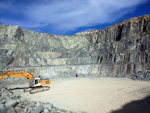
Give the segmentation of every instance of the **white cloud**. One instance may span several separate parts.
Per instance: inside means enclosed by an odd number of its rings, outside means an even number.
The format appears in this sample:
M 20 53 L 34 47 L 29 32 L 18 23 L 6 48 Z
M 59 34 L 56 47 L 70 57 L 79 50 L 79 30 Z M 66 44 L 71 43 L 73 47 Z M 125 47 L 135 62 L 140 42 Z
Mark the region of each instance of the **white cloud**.
M 19 10 L 25 18 L 25 19 L 18 23 L 22 26 L 20 27 L 30 28 L 34 28 L 39 27 L 37 28 L 48 26 L 52 29 L 54 29 L 58 31 L 59 32 L 65 32 L 69 31 L 74 30 L 80 27 L 84 27 L 93 26 L 99 24 L 110 23 L 116 20 L 122 16 L 135 10 L 137 6 L 144 3 L 148 1 L 149 0 L 40 0 L 35 0 L 32 3 L 24 5 L 22 9 Z M 14 7 L 19 8 L 17 7 L 21 7 L 15 3 Z M 7 6 L 3 4 L 4 9 Z M 12 21 L 17 24 L 17 21 Z M 1 2 L 0 5 L 1 7 Z

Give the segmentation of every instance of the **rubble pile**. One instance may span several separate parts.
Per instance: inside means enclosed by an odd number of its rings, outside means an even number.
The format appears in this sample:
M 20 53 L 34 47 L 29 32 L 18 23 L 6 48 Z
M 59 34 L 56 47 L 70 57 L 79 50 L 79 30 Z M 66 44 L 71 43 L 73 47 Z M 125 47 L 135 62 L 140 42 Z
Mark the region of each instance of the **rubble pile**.
M 132 76 L 133 81 L 134 80 L 138 80 L 145 81 L 149 81 L 150 79 L 150 71 L 144 72 L 140 71 L 136 73 Z
M 58 108 L 53 106 L 53 104 L 48 102 L 47 103 L 39 102 L 30 101 L 27 99 L 22 98 L 20 95 L 16 95 L 11 91 L 13 90 L 6 88 L 8 87 L 3 86 L 0 90 L 0 113 L 73 113 L 73 112 Z

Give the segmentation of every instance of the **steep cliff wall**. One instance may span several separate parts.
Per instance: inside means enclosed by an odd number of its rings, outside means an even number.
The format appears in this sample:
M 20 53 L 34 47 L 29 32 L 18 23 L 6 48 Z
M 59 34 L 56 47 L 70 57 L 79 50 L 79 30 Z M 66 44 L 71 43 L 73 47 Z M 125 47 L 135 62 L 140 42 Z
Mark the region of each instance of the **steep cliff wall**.
M 111 76 L 123 76 L 130 75 L 137 72 L 143 70 L 145 71 L 150 69 L 150 15 L 146 15 L 144 16 L 138 17 L 127 20 L 101 30 L 97 30 L 93 31 L 78 33 L 72 36 L 61 36 L 53 35 L 45 33 L 40 33 L 24 29 L 22 29 L 18 26 L 13 26 L 0 24 L 0 68 L 7 67 L 12 68 L 21 67 L 25 69 L 26 67 L 39 70 L 40 66 L 43 74 L 43 70 L 52 70 L 49 72 L 54 73 L 51 71 L 55 70 L 56 76 L 62 72 L 67 73 L 74 73 L 74 75 L 87 74 L 93 74 Z

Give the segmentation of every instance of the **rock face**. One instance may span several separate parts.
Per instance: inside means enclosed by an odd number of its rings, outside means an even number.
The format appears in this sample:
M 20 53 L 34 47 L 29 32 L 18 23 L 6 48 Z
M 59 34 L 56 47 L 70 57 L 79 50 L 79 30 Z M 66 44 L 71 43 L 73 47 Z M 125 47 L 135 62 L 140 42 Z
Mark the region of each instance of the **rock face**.
M 0 24 L 0 65 L 1 69 L 5 67 L 10 68 L 23 67 L 24 69 L 30 72 L 31 69 L 36 71 L 40 69 L 39 74 L 45 74 L 46 72 L 55 73 L 57 77 L 59 75 L 68 73 L 71 75 L 78 76 L 90 74 L 94 74 L 102 76 L 124 76 L 131 75 L 140 71 L 145 71 L 150 70 L 150 15 L 143 16 L 129 19 L 106 28 L 105 29 L 86 32 L 78 33 L 72 36 L 61 36 L 53 35 L 45 33 L 40 33 L 24 29 L 22 29 L 18 26 L 13 26 Z M 25 69 L 25 67 L 31 68 L 29 69 Z

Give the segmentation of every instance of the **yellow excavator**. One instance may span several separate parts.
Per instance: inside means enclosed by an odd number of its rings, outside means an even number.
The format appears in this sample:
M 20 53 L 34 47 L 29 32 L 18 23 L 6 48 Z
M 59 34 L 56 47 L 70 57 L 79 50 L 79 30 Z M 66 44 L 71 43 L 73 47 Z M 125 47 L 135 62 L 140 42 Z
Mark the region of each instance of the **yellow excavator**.
M 27 79 L 29 83 L 29 88 L 24 89 L 24 92 L 30 92 L 30 94 L 34 94 L 35 93 L 49 90 L 51 88 L 48 86 L 44 86 L 46 85 L 50 85 L 51 84 L 51 80 L 49 78 L 43 79 L 39 78 L 41 77 L 35 78 L 33 78 L 35 77 L 31 74 L 27 72 L 15 72 L 11 70 L 8 71 L 1 74 L 0 79 L 2 79 L 8 77 L 23 77 L 27 78 Z

